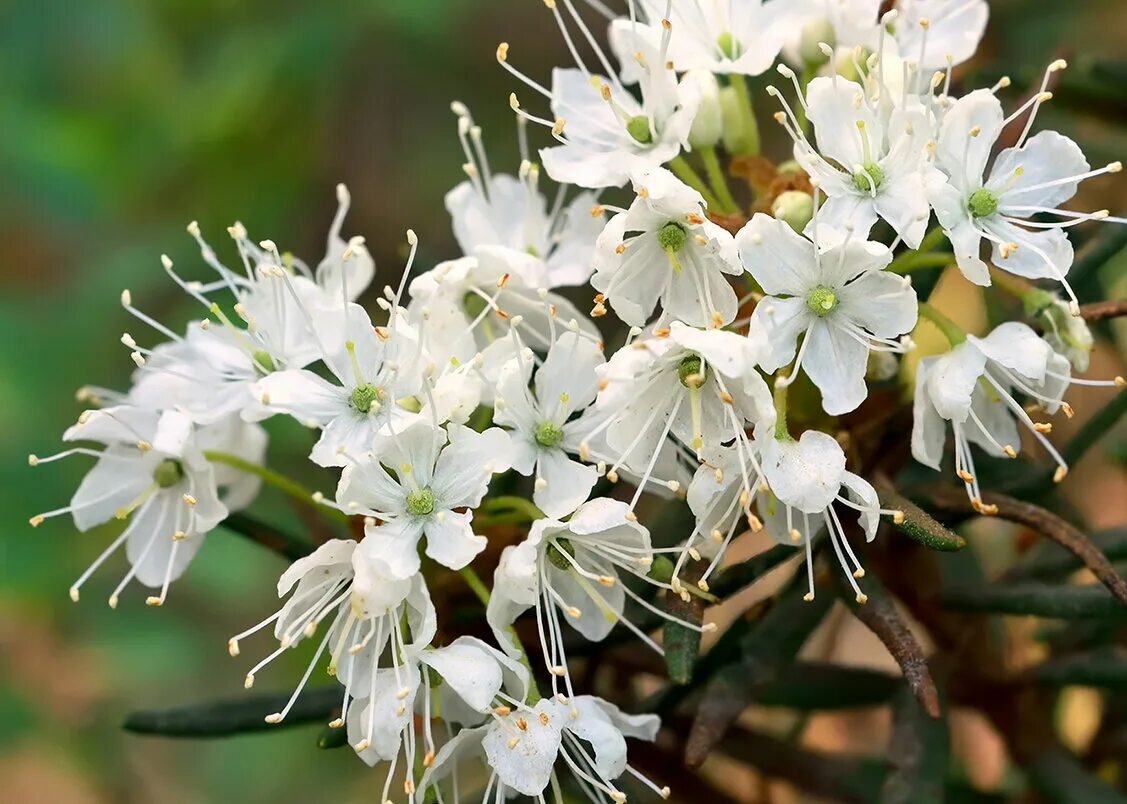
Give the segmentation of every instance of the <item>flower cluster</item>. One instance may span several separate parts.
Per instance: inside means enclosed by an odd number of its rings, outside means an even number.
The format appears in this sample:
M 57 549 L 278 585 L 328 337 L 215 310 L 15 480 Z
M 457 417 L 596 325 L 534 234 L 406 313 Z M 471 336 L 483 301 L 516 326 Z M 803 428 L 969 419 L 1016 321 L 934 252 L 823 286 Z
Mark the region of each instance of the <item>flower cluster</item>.
M 972 56 L 988 20 L 985 0 L 901 0 L 881 16 L 878 0 L 746 0 L 725 4 L 636 0 L 621 17 L 592 2 L 609 19 L 606 49 L 571 0 L 545 0 L 574 61 L 543 85 L 512 65 L 507 43 L 496 49 L 501 66 L 547 102 L 549 117 L 527 110 L 513 93 L 521 148 L 515 173 L 495 173 L 470 110 L 453 103 L 466 178 L 445 197 L 461 256 L 413 273 L 419 239 L 410 230 L 408 265 L 368 310 L 357 303 L 377 274 L 363 238 L 342 236 L 350 195 L 342 185 L 325 257 L 313 268 L 233 224 L 234 268 L 222 262 L 194 223 L 188 228 L 213 276 L 187 280 L 163 257 L 166 274 L 205 310 L 181 335 L 138 309 L 125 291 L 122 306 L 163 341 L 151 348 L 122 336 L 137 368 L 128 392 L 84 389 L 92 408 L 63 437 L 93 444 L 31 461 L 33 465 L 80 453 L 97 459 L 68 506 L 31 520 L 69 513 L 80 530 L 123 519 L 122 532 L 72 587 L 71 596 L 124 543 L 130 570 L 109 601 L 113 606 L 131 579 L 157 591 L 147 602 L 162 605 L 213 527 L 253 501 L 266 470 L 263 419 L 284 414 L 317 432 L 309 460 L 332 473 L 336 494 L 305 496 L 305 503 L 357 527 L 293 563 L 277 582 L 281 609 L 228 642 L 234 656 L 245 638 L 270 627 L 278 646 L 246 674 L 247 687 L 276 658 L 307 640 L 319 640 L 314 657 L 288 704 L 265 719 L 282 722 L 322 658 L 342 687 L 339 727 L 365 763 L 389 763 L 381 802 L 399 778 L 405 801 L 442 800 L 447 780 L 472 761 L 487 767 L 486 801 L 517 794 L 561 801 L 561 770 L 594 801 L 623 801 L 622 779 L 670 795 L 627 763 L 625 737 L 654 740 L 660 723 L 574 689 L 567 652 L 575 636 L 598 642 L 620 625 L 657 652 L 650 614 L 701 632 L 712 628 L 668 614 L 662 598 L 705 596 L 730 544 L 749 529 L 804 551 L 809 600 L 815 596 L 814 551 L 828 544 L 860 603 L 865 601 L 855 534 L 873 540 L 882 516 L 898 519 L 848 459 L 835 423 L 914 368 L 912 455 L 942 471 L 948 423 L 954 434 L 954 470 L 978 510 L 986 515 L 971 445 L 997 457 L 1018 457 L 1021 424 L 1067 470 L 1026 404 L 1071 414 L 1063 398 L 1092 343 L 1066 278 L 1073 256 L 1065 228 L 1109 215 L 1062 209 L 1086 177 L 1120 170 L 1118 162 L 1093 171 L 1072 139 L 1033 126 L 1059 62 L 1049 65 L 1043 87 L 1007 117 L 999 96 L 1010 82 L 955 95 L 951 69 Z M 1039 299 L 1040 329 L 1012 320 L 977 338 L 918 297 L 907 271 L 932 262 L 941 243 L 967 280 Z M 427 581 L 443 571 L 463 572 L 482 599 L 497 646 L 465 635 L 443 644 Z M 794 149 L 775 165 L 762 156 L 748 78 L 775 68 L 789 87 L 767 89 Z M 697 525 L 679 544 L 655 544 L 643 520 L 652 496 L 686 500 Z M 771 165 L 771 186 L 751 181 L 752 207 L 736 199 L 717 153 Z M 489 591 L 472 569 L 501 523 L 525 524 L 517 542 L 504 542 Z M 920 318 L 940 326 L 951 350 L 901 367 Z M 518 638 L 517 621 L 531 609 L 543 667 Z M 531 151 L 528 123 L 550 129 L 553 145 Z M 588 282 L 596 293 L 589 315 L 569 300 Z M 808 392 L 805 412 L 787 399 L 798 384 Z M 1065 296 L 1036 289 L 1025 280 L 1053 281 Z M 625 325 L 618 334 L 599 320 L 611 313 Z

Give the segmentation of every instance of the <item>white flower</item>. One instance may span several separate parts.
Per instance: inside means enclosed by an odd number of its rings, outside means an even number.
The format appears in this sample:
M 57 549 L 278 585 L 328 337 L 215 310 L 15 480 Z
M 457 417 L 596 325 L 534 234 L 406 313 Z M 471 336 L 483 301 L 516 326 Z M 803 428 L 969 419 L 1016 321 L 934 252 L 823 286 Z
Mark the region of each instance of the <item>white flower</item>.
M 820 245 L 794 232 L 788 224 L 759 212 L 736 237 L 745 265 L 768 295 L 756 305 L 750 327 L 763 333 L 768 346 L 759 366 L 771 373 L 794 360 L 794 366 L 782 383 L 789 384 L 802 368 L 821 392 L 825 411 L 836 416 L 855 409 L 866 398 L 865 374 L 869 350 L 905 350 L 895 338 L 911 331 L 917 320 L 917 299 L 908 279 L 882 271 L 891 261 L 891 252 L 881 243 L 841 237 L 837 233 L 819 229 Z M 803 342 L 795 357 L 798 338 Z
M 969 60 L 975 53 L 983 36 L 989 16 L 989 7 L 986 0 L 898 0 L 895 7 L 898 13 L 894 27 L 896 41 L 904 58 L 913 60 L 921 72 L 948 69 Z
M 296 689 L 283 709 L 266 717 L 266 723 L 277 724 L 286 718 L 324 652 L 329 651 L 328 671 L 344 685 L 341 716 L 330 725 L 338 728 L 350 721 L 354 701 L 393 703 L 387 717 L 366 719 L 362 737 L 355 746 L 358 753 L 371 749 L 389 759 L 396 755 L 402 729 L 406 726 L 419 683 L 418 664 L 420 654 L 433 638 L 436 630 L 435 612 L 421 574 L 400 580 L 384 573 L 377 551 L 366 543 L 338 539 L 325 543 L 307 557 L 295 561 L 278 579 L 278 597 L 291 596 L 279 611 L 229 640 L 228 647 L 232 657 L 240 653 L 239 641 L 273 624 L 279 647 L 249 671 L 244 685 L 252 687 L 258 673 L 283 653 L 314 636 L 324 620 L 332 621 Z
M 917 372 L 913 414 L 912 453 L 915 460 L 940 471 L 948 421 L 954 433 L 956 473 L 966 486 L 969 499 L 981 513 L 993 513 L 994 507 L 983 503 L 970 446 L 974 444 L 992 456 L 1016 458 L 1021 446 L 1018 422 L 1032 434 L 1058 465 L 1054 479 L 1058 482 L 1067 475 L 1067 463 L 1045 435 L 1052 430 L 1051 424 L 1034 421 L 1014 396 L 1015 391 L 1024 394 L 1050 414 L 1062 409 L 1070 416 L 1071 408 L 1061 400 L 1070 384 L 1123 386 L 1122 377 L 1111 381 L 1072 380 L 1068 358 L 1058 354 L 1027 325 L 1016 322 L 1003 323 L 982 339 L 971 335 L 946 354 L 922 360 Z
M 785 40 L 783 51 L 788 61 L 797 66 L 821 64 L 827 57 L 819 46 L 824 43 L 841 51 L 851 51 L 858 46 L 875 51 L 879 35 L 878 17 L 882 0 L 784 0 L 785 8 L 783 12 L 785 21 L 783 29 Z
M 739 276 L 744 272 L 732 235 L 706 218 L 703 197 L 662 168 L 636 172 L 633 178 L 636 197 L 629 209 L 612 217 L 600 235 L 596 245 L 596 272 L 590 283 L 605 296 L 623 322 L 636 326 L 645 325 L 659 301 L 666 315 L 691 326 L 720 327 L 733 321 L 737 313 L 737 297 L 725 275 Z
M 808 85 L 804 99 L 798 96 L 813 127 L 816 145 L 812 145 L 792 116 L 785 126 L 795 141 L 794 156 L 828 198 L 810 226 L 823 225 L 841 229 L 852 227 L 856 235 L 866 237 L 880 217 L 887 221 L 911 249 L 920 246 L 931 213 L 925 190 L 925 179 L 936 171 L 927 161 L 927 144 L 931 126 L 921 105 L 892 105 L 888 100 L 889 89 L 871 74 L 867 80 L 871 88 L 839 76 L 814 78 Z M 791 69 L 781 66 L 779 72 L 794 77 Z
M 460 731 L 441 749 L 423 778 L 423 791 L 452 773 L 460 762 L 473 757 L 483 757 L 491 770 L 485 793 L 485 800 L 504 800 L 515 793 L 540 798 L 552 780 L 557 760 L 562 758 L 596 802 L 604 800 L 604 796 L 615 802 L 624 802 L 626 797 L 613 782 L 627 771 L 664 798 L 669 798 L 670 789 L 658 787 L 628 764 L 625 737 L 654 741 L 660 724 L 656 715 L 626 715 L 612 704 L 593 696 L 577 696 L 565 702 L 544 698 L 531 707 L 521 706 L 496 715 L 488 725 Z
M 483 263 L 503 267 L 505 273 L 516 274 L 529 286 L 550 288 L 581 285 L 590 277 L 594 239 L 602 227 L 602 216 L 590 213 L 598 201 L 592 192 L 580 192 L 564 205 L 562 195 L 549 211 L 547 200 L 538 188 L 539 167 L 529 161 L 523 130 L 526 119 L 518 115 L 522 138 L 522 159 L 518 176 L 492 173 L 483 147 L 480 127 L 475 126 L 468 110 L 462 104 L 453 104 L 458 117 L 458 134 L 467 160 L 464 166 L 469 178 L 447 193 L 445 203 L 458 244 L 465 255 L 475 257 Z
M 171 582 L 181 576 L 202 545 L 206 534 L 232 511 L 248 504 L 259 490 L 256 476 L 218 468 L 205 457 L 204 450 L 219 446 L 227 454 L 252 463 L 262 463 L 266 438 L 259 426 L 246 424 L 235 417 L 197 431 L 188 416 L 175 410 L 161 413 L 125 406 L 86 412 L 63 436 L 65 441 L 90 441 L 105 445 L 102 451 L 81 447 L 43 458 L 29 456 L 33 466 L 77 454 L 94 456 L 99 459 L 80 484 L 68 506 L 32 517 L 31 524 L 36 527 L 47 518 L 69 513 L 81 532 L 114 519 L 129 521 L 119 535 L 71 587 L 70 596 L 77 602 L 81 585 L 124 543 L 131 569 L 110 596 L 110 606 L 115 608 L 122 590 L 135 578 L 145 586 L 161 589 L 158 595 L 147 598 L 148 605 L 163 605 Z
M 451 569 L 461 569 L 485 548 L 486 539 L 472 532 L 472 509 L 480 504 L 493 473 L 507 471 L 510 460 L 510 439 L 505 431 L 493 427 L 480 434 L 458 424 L 449 424 L 446 432 L 422 420 L 377 436 L 372 453 L 345 468 L 337 492 L 337 501 L 345 510 L 384 520 L 381 524 L 367 523 L 364 542 L 378 555 L 392 577 L 409 578 L 421 567 L 417 546 L 423 535 L 427 538 L 426 555 Z
M 350 458 L 367 452 L 378 429 L 388 422 L 401 426 L 415 416 L 398 403 L 420 392 L 420 345 L 411 327 L 400 319 L 395 327 L 373 327 L 366 311 L 358 305 L 349 304 L 345 311 L 336 313 L 346 319 L 339 340 L 325 346 L 324 360 L 337 382 L 331 382 L 313 371 L 303 369 L 278 371 L 263 377 L 255 387 L 256 397 L 265 408 L 288 414 L 307 426 L 320 428 L 322 432 L 309 458 L 320 466 L 345 466 Z
M 633 518 L 626 503 L 601 497 L 582 505 L 567 523 L 545 518 L 534 523 L 525 542 L 505 548 L 494 577 L 493 590 L 486 616 L 500 645 L 512 655 L 518 650 L 509 637 L 510 626 L 523 611 L 535 607 L 546 665 L 552 676 L 552 694 L 560 694 L 559 681 L 562 677 L 567 697 L 573 696 L 561 623 L 562 619 L 591 641 L 603 640 L 619 621 L 660 654 L 661 647 L 623 615 L 626 597 L 650 611 L 676 621 L 619 580 L 621 570 L 664 590 L 673 588 L 648 576 L 654 553 L 647 530 Z M 710 628 L 683 622 L 684 626 L 701 632 Z
M 769 391 L 754 366 L 758 357 L 759 343 L 724 330 L 696 330 L 675 321 L 668 330 L 660 330 L 655 337 L 628 344 L 613 355 L 606 365 L 600 397 L 609 396 L 613 403 L 595 405 L 588 414 L 593 420 L 581 448 L 581 455 L 612 463 L 606 474 L 613 480 L 623 465 L 642 477 L 630 506 L 636 504 L 645 485 L 650 481 L 669 436 L 676 440 L 678 449 L 698 456 L 706 446 L 712 447 L 735 440 L 747 460 L 753 464 L 746 426 L 772 426 L 775 414 Z M 596 438 L 605 432 L 607 455 L 595 452 Z
M 586 500 L 598 477 L 595 467 L 580 463 L 569 457 L 568 452 L 578 452 L 582 429 L 572 416 L 588 407 L 595 398 L 598 388 L 597 369 L 605 363 L 597 344 L 582 334 L 568 331 L 555 341 L 542 365 L 536 370 L 533 391 L 528 389 L 533 367 L 531 355 L 519 355 L 502 370 L 497 387 L 494 423 L 512 428 L 512 467 L 522 475 L 536 474 L 533 501 L 549 518 L 567 516 Z
M 746 0 L 736 3 L 717 3 L 710 0 L 686 0 L 669 5 L 665 0 L 639 0 L 638 5 L 649 25 L 638 34 L 657 41 L 668 9 L 671 32 L 668 36 L 668 57 L 678 71 L 702 69 L 719 74 L 759 75 L 769 69 L 778 56 L 791 23 L 788 6 L 791 0 Z M 617 28 L 623 38 L 632 30 L 629 24 L 618 22 Z M 636 45 L 629 53 L 638 51 Z
M 540 156 L 546 172 L 557 182 L 591 188 L 622 186 L 628 179 L 631 170 L 640 165 L 657 166 L 672 160 L 685 148 L 699 99 L 699 85 L 690 81 L 678 83 L 667 52 L 668 36 L 655 43 L 642 36 L 632 37 L 629 22 L 620 20 L 611 25 L 612 43 L 623 36 L 632 38 L 628 56 L 623 54 L 625 76 L 640 83 L 641 102 L 627 90 L 600 48 L 594 48 L 604 74 L 592 73 L 572 46 L 577 68 L 554 69 L 550 91 L 512 67 L 508 61 L 508 44 L 500 45 L 496 54 L 501 65 L 524 83 L 550 100 L 554 122 L 533 117 L 520 108 L 515 95 L 511 96 L 512 107 L 532 121 L 548 125 L 562 145 L 541 149 Z M 554 3 L 550 6 L 570 47 L 572 43 L 559 10 Z M 573 17 L 593 48 L 596 41 L 577 16 Z
M 674 570 L 673 577 L 677 579 L 687 557 L 696 554 L 710 559 L 708 567 L 701 575 L 698 585 L 703 590 L 708 590 L 708 580 L 717 567 L 742 520 L 752 532 L 759 532 L 763 523 L 751 512 L 751 501 L 765 477 L 760 473 L 749 475 L 746 471 L 747 462 L 735 447 L 723 447 L 708 452 L 688 488 L 686 500 L 696 519 L 694 530 L 687 538 Z M 680 581 L 675 579 L 672 585 L 675 591 L 680 591 Z
M 824 528 L 829 531 L 830 540 L 838 560 L 860 603 L 867 599 L 855 581 L 864 576 L 864 571 L 852 549 L 834 505 L 838 503 L 860 513 L 859 521 L 868 542 L 875 537 L 881 513 L 902 519 L 902 513 L 881 508 L 875 491 L 866 480 L 845 469 L 845 455 L 837 441 L 826 433 L 807 430 L 797 442 L 789 437 L 765 439 L 762 445 L 763 468 L 769 485 L 769 491 L 760 490 L 757 499 L 757 509 L 768 534 L 779 543 L 805 547 L 809 589 L 805 599 L 812 600 L 814 596 L 812 541 Z
M 1107 219 L 1107 210 L 1084 214 L 1060 209 L 1076 192 L 1080 180 L 1122 169 L 1118 161 L 1092 171 L 1080 148 L 1070 138 L 1048 130 L 1028 138 L 1038 107 L 1050 97 L 1050 93 L 1038 93 L 1007 119 L 999 102 L 990 90 L 978 90 L 956 101 L 942 121 L 935 164 L 947 175 L 947 182 L 931 182 L 928 196 L 951 243 L 959 266 L 968 279 L 982 286 L 991 284 L 988 266 L 979 256 L 983 239 L 992 245 L 992 264 L 1006 271 L 1032 279 L 1051 278 L 1060 282 L 1075 306 L 1076 299 L 1065 277 L 1072 264 L 1074 253 L 1064 228 L 1089 220 Z M 1033 106 L 1016 146 L 1003 149 L 992 161 L 990 155 L 1004 128 Z M 1064 62 L 1054 62 L 1045 77 L 1064 67 Z M 1044 214 L 1056 216 L 1059 220 L 1045 221 L 1031 219 Z
M 1042 291 L 1037 291 L 1036 295 L 1043 300 L 1033 312 L 1041 318 L 1045 328 L 1044 338 L 1055 351 L 1066 357 L 1075 371 L 1084 372 L 1089 368 L 1090 358 L 1094 345 L 1094 337 L 1084 317 L 1072 315 L 1071 306 L 1055 295 Z

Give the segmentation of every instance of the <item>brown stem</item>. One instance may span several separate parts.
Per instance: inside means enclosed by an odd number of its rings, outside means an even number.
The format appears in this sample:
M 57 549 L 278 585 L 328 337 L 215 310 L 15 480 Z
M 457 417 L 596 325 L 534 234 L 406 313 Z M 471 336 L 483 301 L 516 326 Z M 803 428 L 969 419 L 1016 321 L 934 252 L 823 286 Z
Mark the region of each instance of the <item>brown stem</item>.
M 1120 317 L 1127 316 L 1127 299 L 1118 299 L 1085 304 L 1080 307 L 1080 316 L 1088 322 L 1096 322 Z

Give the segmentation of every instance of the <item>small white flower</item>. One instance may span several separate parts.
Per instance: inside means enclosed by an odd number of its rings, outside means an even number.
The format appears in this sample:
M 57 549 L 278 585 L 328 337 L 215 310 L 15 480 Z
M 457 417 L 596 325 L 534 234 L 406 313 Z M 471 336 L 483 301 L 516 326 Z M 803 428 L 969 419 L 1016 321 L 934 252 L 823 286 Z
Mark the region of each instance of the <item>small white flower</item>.
M 1068 359 L 1057 353 L 1026 324 L 1006 322 L 981 339 L 972 335 L 944 355 L 923 359 L 917 371 L 911 453 L 916 460 L 938 471 L 941 467 L 948 421 L 954 433 L 956 474 L 965 483 L 969 499 L 981 513 L 993 513 L 993 507 L 983 503 L 971 449 L 973 443 L 992 456 L 1016 458 L 1021 446 L 1019 423 L 1031 433 L 1058 465 L 1054 479 L 1059 482 L 1067 475 L 1067 463 L 1045 435 L 1052 430 L 1050 423 L 1036 422 L 1014 396 L 1017 391 L 1034 401 L 1050 414 L 1062 409 L 1069 415 L 1072 409 L 1061 400 L 1070 384 L 1122 386 L 1122 378 L 1111 381 L 1072 380 Z
M 596 246 L 596 272 L 590 284 L 603 293 L 622 321 L 635 326 L 645 325 L 659 301 L 667 317 L 698 327 L 723 327 L 737 316 L 737 297 L 725 275 L 739 276 L 744 272 L 732 235 L 706 218 L 703 197 L 662 168 L 636 172 L 633 177 L 637 197 L 628 209 L 612 217 L 599 237 Z
M 473 534 L 471 510 L 480 504 L 493 473 L 509 469 L 511 447 L 508 434 L 496 427 L 479 434 L 462 425 L 449 424 L 446 432 L 420 419 L 399 430 L 392 426 L 389 433 L 381 433 L 375 440 L 372 454 L 345 467 L 337 491 L 337 501 L 344 510 L 384 520 L 381 524 L 367 524 L 364 543 L 378 555 L 392 577 L 409 578 L 420 570 L 417 544 L 424 534 L 427 538 L 426 555 L 450 569 L 461 569 L 485 548 L 486 538 Z
M 989 16 L 989 7 L 986 0 L 898 0 L 895 6 L 898 14 L 894 24 L 895 39 L 904 58 L 910 59 L 924 72 L 947 69 L 969 60 L 975 53 L 985 31 Z
M 464 166 L 469 178 L 447 193 L 444 204 L 452 219 L 454 235 L 464 255 L 475 257 L 483 263 L 504 268 L 503 272 L 518 275 L 528 286 L 550 288 L 581 285 L 590 277 L 594 240 L 603 226 L 602 216 L 591 214 L 598 202 L 594 193 L 582 191 L 565 204 L 562 195 L 549 211 L 547 200 L 538 187 L 540 168 L 529 161 L 524 132 L 526 118 L 517 116 L 521 131 L 522 159 L 518 175 L 495 174 L 491 171 L 482 142 L 481 131 L 463 105 L 455 104 L 458 120 L 458 133 L 466 159 Z
M 550 518 L 567 516 L 586 500 L 598 477 L 595 467 L 574 461 L 568 454 L 578 452 L 582 434 L 581 424 L 571 420 L 574 414 L 587 408 L 595 398 L 598 388 L 597 370 L 605 363 L 598 345 L 580 333 L 565 332 L 555 341 L 542 365 L 536 370 L 533 390 L 528 389 L 533 367 L 531 358 L 520 354 L 503 369 L 497 387 L 494 423 L 512 428 L 512 467 L 522 475 L 535 474 L 533 502 Z
M 835 554 L 860 603 L 866 600 L 855 580 L 864 577 L 864 570 L 852 549 L 834 505 L 841 504 L 860 513 L 859 521 L 868 542 L 875 537 L 880 515 L 903 516 L 899 512 L 882 509 L 875 491 L 866 480 L 845 469 L 846 459 L 841 447 L 833 437 L 819 431 L 805 431 L 797 442 L 788 437 L 764 439 L 762 446 L 763 465 L 770 491 L 760 490 L 757 497 L 757 509 L 767 532 L 777 543 L 805 547 L 809 589 L 805 599 L 812 600 L 814 596 L 812 541 L 824 529 L 828 530 Z
M 346 319 L 339 341 L 325 347 L 324 360 L 336 381 L 332 382 L 309 370 L 287 370 L 271 373 L 257 382 L 254 392 L 259 402 L 267 409 L 288 414 L 304 425 L 321 428 L 321 434 L 309 458 L 320 466 L 345 466 L 350 458 L 368 451 L 377 430 L 388 422 L 401 426 L 415 416 L 398 403 L 420 392 L 420 345 L 411 327 L 400 319 L 395 327 L 373 327 L 366 311 L 358 305 L 350 304 L 341 315 Z
M 968 279 L 982 286 L 991 284 L 988 267 L 979 254 L 984 239 L 992 246 L 992 264 L 1001 269 L 1031 279 L 1050 278 L 1060 282 L 1074 305 L 1077 300 L 1065 277 L 1075 254 L 1064 229 L 1089 220 L 1107 219 L 1107 210 L 1090 213 L 1071 212 L 1060 207 L 1076 193 L 1079 182 L 1089 177 L 1121 170 L 1119 161 L 1093 171 L 1075 141 L 1049 130 L 1028 138 L 1038 107 L 1052 95 L 1044 92 L 1037 94 L 1007 119 L 995 94 L 988 90 L 977 90 L 955 102 L 942 121 L 935 164 L 948 176 L 945 182 L 930 182 L 928 196 L 951 243 L 960 269 Z M 991 161 L 990 155 L 1005 126 L 1029 112 L 1028 120 L 1015 146 L 1004 149 Z M 1063 68 L 1064 62 L 1054 62 L 1046 72 L 1045 83 L 1052 72 Z M 1032 218 L 1044 214 L 1056 216 L 1057 220 L 1043 221 Z
M 1070 305 L 1055 295 L 1039 290 L 1037 295 L 1044 300 L 1034 312 L 1042 321 L 1045 329 L 1044 337 L 1054 351 L 1066 357 L 1075 371 L 1084 372 L 1089 368 L 1090 358 L 1094 345 L 1094 338 L 1086 320 L 1082 317 L 1073 315 Z
M 45 458 L 31 457 L 32 466 L 78 454 L 98 457 L 98 461 L 78 487 L 69 506 L 32 517 L 33 527 L 53 516 L 70 513 L 78 530 L 85 531 L 116 518 L 129 521 L 120 534 L 70 588 L 71 598 L 77 602 L 81 585 L 124 543 L 131 569 L 108 599 L 114 608 L 122 591 L 134 577 L 145 586 L 161 589 L 158 595 L 147 598 L 149 605 L 163 605 L 171 582 L 181 576 L 202 545 L 206 534 L 230 513 L 250 503 L 260 486 L 255 476 L 218 468 L 205 457 L 204 450 L 218 447 L 231 456 L 256 464 L 263 460 L 266 442 L 265 432 L 234 417 L 198 430 L 187 415 L 174 410 L 162 413 L 123 406 L 88 412 L 62 436 L 65 441 L 91 441 L 105 446 L 101 451 L 79 446 Z
M 905 351 L 897 338 L 911 331 L 917 320 L 917 299 L 908 279 L 882 271 L 891 262 L 891 252 L 881 243 L 839 237 L 838 233 L 819 229 L 820 245 L 794 232 L 788 224 L 759 212 L 736 237 L 745 265 L 768 295 L 756 305 L 750 329 L 761 332 L 768 346 L 759 366 L 771 373 L 794 360 L 794 366 L 782 382 L 789 384 L 802 369 L 821 391 L 825 412 L 836 415 L 854 410 L 867 396 L 865 376 L 869 350 Z

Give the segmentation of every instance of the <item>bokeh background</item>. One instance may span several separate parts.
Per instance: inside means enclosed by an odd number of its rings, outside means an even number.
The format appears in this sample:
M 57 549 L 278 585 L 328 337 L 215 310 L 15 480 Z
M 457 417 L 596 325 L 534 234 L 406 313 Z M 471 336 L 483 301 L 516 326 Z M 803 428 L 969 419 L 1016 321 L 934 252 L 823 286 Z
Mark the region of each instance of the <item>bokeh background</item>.
M 347 751 L 318 752 L 315 727 L 208 743 L 134 737 L 118 729 L 126 711 L 240 694 L 247 661 L 266 645 L 248 642 L 239 661 L 226 656 L 226 637 L 271 611 L 280 559 L 218 531 L 163 610 L 146 608 L 136 587 L 113 612 L 103 602 L 125 568 L 113 561 L 86 586 L 78 606 L 67 599 L 67 587 L 106 543 L 106 533 L 78 534 L 61 518 L 32 531 L 28 516 L 66 503 L 85 467 L 81 459 L 29 470 L 26 454 L 53 452 L 63 429 L 82 410 L 73 393 L 86 382 L 122 388 L 133 365 L 117 339 L 125 329 L 151 344 L 151 336 L 117 304 L 125 286 L 141 307 L 178 329 L 195 311 L 165 278 L 157 258 L 167 252 L 186 275 L 205 275 L 184 224 L 196 218 L 222 254 L 233 259 L 224 228 L 238 218 L 256 239 L 268 237 L 313 263 L 321 257 L 338 180 L 350 184 L 354 203 L 346 234 L 364 234 L 381 270 L 380 285 L 398 277 L 407 226 L 420 234 L 422 268 L 456 254 L 441 198 L 462 176 L 450 100 L 466 101 L 484 126 L 495 169 L 516 169 L 515 132 L 506 97 L 515 86 L 492 60 L 496 43 L 508 40 L 514 62 L 538 77 L 566 59 L 557 32 L 540 0 L 6 0 L 0 8 L 0 503 L 0 802 L 222 802 L 373 801 L 373 775 Z M 993 0 L 993 17 L 978 68 L 982 76 L 1031 75 L 1062 54 L 1079 65 L 1122 59 L 1127 10 L 1121 0 Z M 1048 104 L 1041 120 L 1079 139 L 1094 164 L 1127 155 L 1122 80 L 1111 96 L 1078 85 L 1073 104 Z M 1092 526 L 1122 523 L 1127 482 L 1106 450 L 1082 471 L 1076 499 Z M 990 759 L 998 742 L 971 725 L 963 736 L 1001 783 L 1005 758 Z M 278 423 L 273 455 L 278 462 L 302 457 L 308 438 Z M 888 733 L 877 723 L 848 731 L 853 748 L 880 752 Z M 1100 183 L 1096 203 L 1122 214 L 1124 192 Z M 270 675 L 277 689 L 297 679 L 301 656 Z M 1105 346 L 1095 365 L 1115 373 L 1119 358 Z M 733 775 L 756 802 L 764 788 Z M 871 659 L 881 650 L 862 643 L 856 661 Z M 822 742 L 837 745 L 839 728 L 825 727 Z M 1102 280 L 1109 285 L 1124 274 L 1121 261 Z

